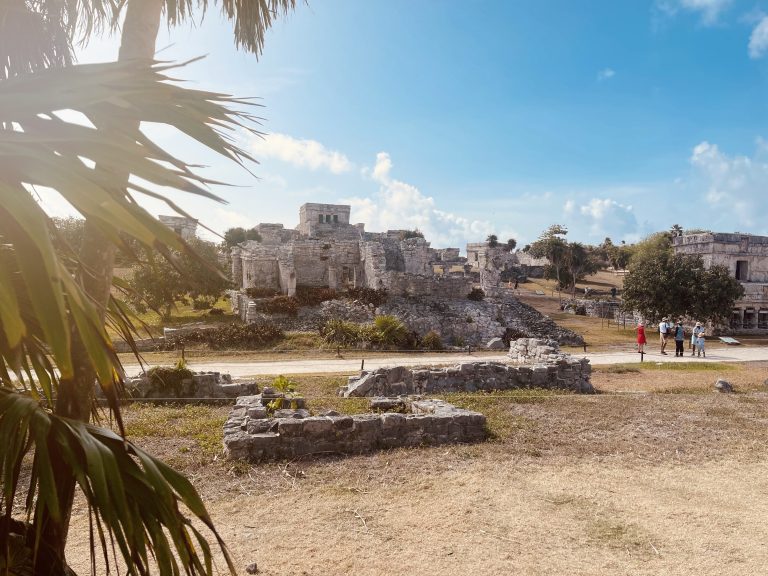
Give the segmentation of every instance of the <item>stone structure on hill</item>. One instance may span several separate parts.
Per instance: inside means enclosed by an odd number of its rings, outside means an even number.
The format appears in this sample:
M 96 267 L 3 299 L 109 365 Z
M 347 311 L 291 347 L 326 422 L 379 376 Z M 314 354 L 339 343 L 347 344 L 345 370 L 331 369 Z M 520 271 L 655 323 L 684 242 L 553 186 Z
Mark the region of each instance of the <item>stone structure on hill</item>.
M 584 340 L 572 332 L 559 328 L 549 319 L 517 300 L 505 287 L 505 281 L 524 276 L 534 265 L 543 267 L 544 263 L 531 260 L 527 254 L 510 252 L 506 245 L 492 247 L 487 242 L 467 244 L 468 258 L 460 256 L 459 248 L 433 249 L 419 231 L 391 230 L 380 233 L 366 232 L 364 224 L 350 224 L 350 205 L 304 204 L 300 209 L 298 227 L 286 230 L 281 224 L 260 224 L 256 226 L 261 240 L 249 240 L 233 248 L 231 253 L 232 275 L 239 288 L 231 293 L 233 309 L 246 322 L 269 320 L 277 322 L 286 330 L 315 330 L 329 319 L 342 319 L 362 323 L 373 321 L 375 315 L 395 315 L 421 337 L 434 330 L 446 344 L 457 346 L 483 346 L 492 338 L 554 337 L 562 344 L 582 345 Z M 328 288 L 342 294 L 352 288 L 385 289 L 388 300 L 376 308 L 347 300 L 333 300 L 314 307 L 302 307 L 295 316 L 266 316 L 259 298 L 269 298 L 271 293 L 293 296 L 305 288 Z M 483 289 L 484 301 L 474 301 L 467 298 L 475 287 Z M 520 264 L 520 257 L 527 258 L 525 267 Z
M 365 231 L 365 224 L 350 224 L 350 206 L 308 203 L 300 206 L 298 227 L 288 230 L 281 224 L 260 224 L 255 227 L 262 239 L 246 241 L 232 250 L 232 275 L 239 288 L 262 288 L 293 296 L 298 286 L 323 287 L 340 290 L 351 287 L 385 288 L 391 295 L 440 298 L 464 298 L 477 283 L 488 292 L 493 292 L 504 278 L 504 273 L 518 265 L 518 256 L 503 247 L 489 247 L 487 243 L 467 244 L 469 259 L 459 256 L 459 248 L 434 249 L 417 231 L 397 230 L 375 233 Z
M 744 234 L 710 233 L 702 233 L 677 236 L 672 240 L 675 254 L 689 254 L 701 256 L 705 266 L 722 265 L 728 268 L 732 276 L 740 281 L 745 290 L 745 296 L 735 303 L 729 326 L 736 333 L 765 333 L 768 329 L 768 237 Z
M 175 216 L 161 215 L 157 217 L 163 224 L 172 229 L 186 241 L 196 238 L 196 231 L 198 223 L 198 220 L 180 216 Z

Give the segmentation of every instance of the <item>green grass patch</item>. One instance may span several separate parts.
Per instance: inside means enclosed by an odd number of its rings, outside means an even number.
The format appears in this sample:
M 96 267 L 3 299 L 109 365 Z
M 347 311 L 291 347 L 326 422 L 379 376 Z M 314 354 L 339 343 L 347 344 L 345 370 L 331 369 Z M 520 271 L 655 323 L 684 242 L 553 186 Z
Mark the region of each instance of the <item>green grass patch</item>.
M 660 363 L 650 362 L 645 362 L 639 365 L 635 363 L 616 364 L 608 366 L 597 366 L 593 367 L 593 371 L 598 372 L 622 374 L 620 373 L 629 373 L 657 371 L 684 372 L 709 372 L 732 371 L 741 369 L 738 365 L 723 363 L 711 363 L 690 361 L 692 362 L 664 362 Z
M 199 405 L 133 405 L 126 409 L 126 433 L 129 438 L 155 437 L 168 438 L 193 438 L 206 457 L 212 457 L 222 450 L 223 428 L 226 417 L 222 408 L 218 407 Z

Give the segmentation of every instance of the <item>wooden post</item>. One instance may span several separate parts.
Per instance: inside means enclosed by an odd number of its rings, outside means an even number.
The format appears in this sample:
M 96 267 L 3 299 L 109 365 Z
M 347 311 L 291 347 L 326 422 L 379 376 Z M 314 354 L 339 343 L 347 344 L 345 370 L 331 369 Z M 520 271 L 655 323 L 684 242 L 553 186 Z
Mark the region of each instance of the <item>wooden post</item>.
M 365 361 L 364 357 L 361 361 L 361 369 L 360 367 L 361 372 L 364 371 L 364 363 Z

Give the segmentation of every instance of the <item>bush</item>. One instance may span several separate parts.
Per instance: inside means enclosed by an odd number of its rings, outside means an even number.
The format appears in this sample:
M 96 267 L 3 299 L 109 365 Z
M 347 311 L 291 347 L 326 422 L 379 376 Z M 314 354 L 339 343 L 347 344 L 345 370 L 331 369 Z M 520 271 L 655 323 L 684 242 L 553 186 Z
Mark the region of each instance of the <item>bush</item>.
M 381 344 L 385 346 L 404 346 L 408 344 L 409 338 L 409 333 L 405 324 L 395 316 L 389 315 L 375 316 L 374 324 L 379 334 Z
M 375 289 L 366 287 L 349 288 L 346 294 L 347 298 L 360 301 L 366 304 L 377 307 L 386 302 L 388 298 L 388 294 L 387 290 L 383 288 L 379 289 Z
M 190 343 L 206 344 L 209 348 L 216 350 L 232 348 L 247 349 L 261 348 L 273 344 L 285 337 L 282 330 L 270 321 L 250 324 L 232 324 L 210 329 L 201 329 L 167 339 L 164 344 L 160 346 L 160 350 L 174 350 Z
M 316 306 L 325 301 L 332 300 L 338 298 L 337 292 L 335 290 L 323 287 L 301 286 L 297 286 L 296 293 L 296 298 L 300 306 Z
M 207 313 L 211 316 L 220 316 L 224 315 L 224 310 L 217 308 L 211 308 Z
M 146 373 L 154 389 L 171 397 L 178 397 L 182 396 L 182 381 L 193 378 L 193 372 L 187 368 L 183 361 L 180 361 L 175 367 L 163 366 L 155 366 L 149 369 Z
M 399 237 L 400 240 L 405 240 L 415 238 L 424 238 L 424 234 L 417 228 L 413 230 L 404 230 L 400 232 Z
M 270 314 L 286 314 L 292 316 L 296 316 L 299 309 L 299 302 L 296 297 L 280 295 L 261 302 L 259 308 L 264 312 Z
M 215 302 L 212 299 L 199 297 L 192 300 L 192 306 L 193 310 L 199 311 L 203 310 L 210 309 Z
M 246 288 L 245 291 L 246 295 L 251 298 L 263 298 L 276 296 L 280 293 L 274 289 L 266 288 L 250 287 L 252 288 Z
M 333 319 L 328 321 L 321 327 L 320 332 L 325 341 L 330 344 L 347 347 L 350 346 L 355 346 L 359 344 L 361 340 L 360 335 L 361 327 L 355 323 L 337 319 Z
M 421 338 L 421 347 L 428 350 L 443 350 L 444 346 L 441 338 L 439 334 L 434 331 L 430 331 Z
M 484 299 L 485 295 L 484 291 L 480 288 L 474 287 L 466 297 L 470 300 L 477 301 L 481 301 Z

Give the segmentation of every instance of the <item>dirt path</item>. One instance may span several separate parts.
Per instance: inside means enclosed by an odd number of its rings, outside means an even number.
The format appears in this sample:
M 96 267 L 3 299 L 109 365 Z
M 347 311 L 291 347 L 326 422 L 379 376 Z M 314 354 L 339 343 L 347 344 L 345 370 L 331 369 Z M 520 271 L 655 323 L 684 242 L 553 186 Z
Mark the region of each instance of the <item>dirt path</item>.
M 210 363 L 193 359 L 187 363 L 191 369 L 199 371 L 216 371 L 228 373 L 235 377 L 265 375 L 327 373 L 352 374 L 359 372 L 362 364 L 360 358 L 347 358 L 339 359 L 289 359 L 277 361 L 219 361 Z M 497 362 L 509 362 L 510 360 L 505 354 L 476 356 L 464 354 L 456 355 L 439 355 L 417 354 L 416 355 L 367 358 L 364 362 L 365 369 L 372 370 L 380 367 L 395 366 L 426 366 L 453 365 L 464 362 L 490 361 Z M 644 362 L 677 362 L 690 360 L 703 363 L 722 362 L 747 362 L 768 360 L 768 347 L 755 346 L 753 347 L 724 347 L 708 349 L 706 358 L 692 358 L 688 356 L 681 359 L 671 354 L 664 356 L 654 351 L 644 356 Z M 630 363 L 639 363 L 640 355 L 632 351 L 586 354 L 574 354 L 575 357 L 587 357 L 593 365 L 604 365 Z M 127 374 L 135 374 L 139 372 L 139 364 L 125 364 Z

